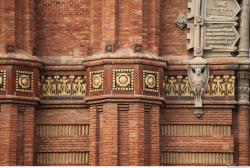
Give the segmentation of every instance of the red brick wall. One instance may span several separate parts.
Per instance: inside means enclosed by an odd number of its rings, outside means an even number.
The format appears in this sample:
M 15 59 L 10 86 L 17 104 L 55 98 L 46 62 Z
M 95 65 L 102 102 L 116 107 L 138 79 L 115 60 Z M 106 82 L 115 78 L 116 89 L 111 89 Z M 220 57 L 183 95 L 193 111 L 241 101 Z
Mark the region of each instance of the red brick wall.
M 55 0 L 44 0 L 42 1 L 36 1 L 35 7 L 36 15 L 36 30 L 37 28 L 36 37 L 36 46 L 38 51 L 38 55 L 44 56 L 45 55 L 59 56 L 62 55 L 72 55 L 74 51 L 80 50 L 80 56 L 83 56 L 87 54 L 86 48 L 90 46 L 90 34 L 91 16 L 90 12 L 91 0 L 70 0 L 72 1 L 64 0 L 59 1 Z
M 89 149 L 89 114 L 88 110 L 83 108 L 81 109 L 75 108 L 77 109 L 42 109 L 37 113 L 36 120 L 37 129 L 36 132 L 36 165 L 82 165 L 87 164 Z M 61 160 L 56 157 L 63 157 L 63 155 L 68 156 L 68 160 Z M 48 157 L 54 158 L 49 161 L 45 159 L 44 158 Z M 71 154 L 72 158 L 69 158 Z
M 171 1 L 161 1 L 160 18 L 161 18 L 160 23 L 161 28 L 159 29 L 161 30 L 160 35 L 160 55 L 165 56 L 169 55 L 170 56 L 184 56 L 188 54 L 186 47 L 186 31 L 181 30 L 176 26 L 175 22 L 179 15 L 184 15 L 188 12 L 187 5 L 187 0 L 181 0 L 173 1 L 169 0 Z
M 226 161 L 228 156 L 234 154 L 234 136 L 232 133 L 232 121 L 233 121 L 231 109 L 208 109 L 204 110 L 204 116 L 200 119 L 196 118 L 196 117 L 193 113 L 195 109 L 187 109 L 179 108 L 171 109 L 167 108 L 162 111 L 160 119 L 161 129 L 161 150 L 162 156 L 164 152 L 172 154 L 177 152 L 185 154 L 190 153 L 201 153 L 200 157 L 200 159 L 198 155 L 196 159 L 189 161 L 185 162 L 183 157 L 183 160 L 168 160 L 171 157 L 175 157 L 173 156 L 167 156 L 167 162 L 162 159 L 162 164 L 171 165 L 213 165 L 226 165 L 235 164 L 234 160 L 229 160 L 225 162 L 218 160 L 210 161 L 213 159 L 213 155 L 220 154 L 221 152 L 221 156 L 218 155 L 217 157 L 223 157 Z M 167 125 L 164 129 L 163 125 Z M 208 155 L 204 154 L 208 153 Z
M 34 157 L 33 158 L 34 144 L 34 107 L 32 106 L 24 106 L 8 104 L 2 104 L 1 106 L 0 119 L 2 124 L 0 126 L 0 165 L 33 165 L 33 161 Z
M 17 105 L 6 104 L 2 104 L 1 107 L 0 118 L 1 122 L 0 127 L 0 165 L 16 165 L 16 161 L 17 157 L 16 155 L 17 143 Z

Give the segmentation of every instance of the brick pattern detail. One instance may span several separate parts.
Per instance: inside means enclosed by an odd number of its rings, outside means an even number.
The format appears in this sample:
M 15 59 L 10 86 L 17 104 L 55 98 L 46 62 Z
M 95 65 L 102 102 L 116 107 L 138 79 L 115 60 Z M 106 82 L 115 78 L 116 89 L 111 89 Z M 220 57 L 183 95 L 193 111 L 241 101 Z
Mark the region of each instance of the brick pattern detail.
M 119 144 L 119 164 L 121 166 L 125 166 L 129 165 L 129 154 L 128 156 L 129 150 L 129 135 L 128 122 L 129 104 L 118 104 L 118 111 L 119 119 L 118 117 L 119 122 L 118 135 L 119 141 L 118 145 Z
M 16 165 L 17 155 L 17 135 L 17 105 L 7 104 L 2 104 L 1 106 L 0 121 L 1 119 L 0 130 L 0 139 L 1 137 L 0 144 L 0 165 L 12 165 L 12 166 Z
M 238 131 L 239 155 L 239 165 L 244 166 L 248 166 L 249 164 L 249 109 L 247 108 L 239 108 L 238 117 Z
M 60 109 L 43 109 L 38 112 L 37 118 L 36 139 L 36 165 L 89 165 L 89 112 L 85 109 L 80 109 L 66 109 L 68 110 Z M 68 162 L 65 157 L 69 159 Z
M 91 18 L 91 14 L 90 9 L 92 1 L 88 0 L 64 0 L 60 1 L 54 0 L 44 0 L 40 1 L 36 1 L 35 6 L 35 10 L 37 14 L 36 30 L 37 29 L 36 37 L 37 49 L 38 55 L 44 56 L 45 55 L 57 55 L 61 56 L 64 55 L 69 56 L 69 55 L 77 57 L 87 55 L 87 49 L 90 45 L 90 34 Z
M 193 114 L 193 109 L 189 109 L 177 108 L 175 109 L 167 109 L 161 112 L 160 122 L 161 124 L 161 164 L 166 165 L 233 165 L 235 164 L 234 157 L 234 137 L 232 133 L 232 116 L 233 114 L 231 109 L 214 109 L 204 110 L 204 115 L 201 120 L 196 118 Z M 179 157 L 183 157 L 183 159 L 176 159 Z M 193 160 L 187 159 L 189 158 L 193 158 Z M 194 153 L 199 152 L 196 154 Z

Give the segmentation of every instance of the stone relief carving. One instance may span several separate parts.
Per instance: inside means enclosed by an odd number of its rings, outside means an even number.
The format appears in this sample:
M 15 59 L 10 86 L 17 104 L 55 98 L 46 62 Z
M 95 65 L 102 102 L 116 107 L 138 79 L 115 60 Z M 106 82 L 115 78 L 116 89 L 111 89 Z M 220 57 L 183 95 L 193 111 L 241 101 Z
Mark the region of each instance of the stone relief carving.
M 236 28 L 239 20 L 237 16 L 240 12 L 241 8 L 237 0 L 189 0 L 188 7 L 190 8 L 190 12 L 187 16 L 188 21 L 187 26 L 190 31 L 188 34 L 187 38 L 189 41 L 187 48 L 189 49 L 193 49 L 194 53 L 194 56 L 220 56 L 218 55 L 227 56 L 232 52 L 236 52 L 238 48 L 237 43 L 240 39 L 240 35 Z
M 202 105 L 202 97 L 208 84 L 209 78 L 209 68 L 206 60 L 200 57 L 197 57 L 191 60 L 187 70 L 190 83 L 195 97 L 195 109 L 196 107 L 194 114 L 199 118 L 201 118 L 203 114 Z
M 86 92 L 86 81 L 85 76 L 75 75 L 44 75 L 46 76 L 42 76 L 42 86 L 41 88 L 43 97 L 56 97 L 71 96 L 75 96 L 84 97 Z
M 240 25 L 240 38 L 241 36 L 239 47 L 239 55 L 240 57 L 244 57 L 248 58 L 249 56 L 249 26 L 250 12 L 249 14 L 250 6 L 250 1 L 248 0 L 242 0 L 242 4 L 241 5 L 242 9 L 240 19 L 241 20 Z
M 185 27 L 186 29 L 187 23 L 187 17 L 183 15 L 181 15 L 177 18 L 176 23 L 177 27 L 179 27 L 182 31 Z
M 220 97 L 226 97 L 235 96 L 235 81 L 236 77 L 233 75 L 212 75 L 209 77 L 209 81 L 206 89 L 204 94 L 205 96 Z M 191 85 L 187 76 L 185 75 L 172 75 L 168 76 L 165 76 L 164 87 L 164 93 L 166 97 L 177 97 L 194 96 L 193 89 L 192 91 Z
M 250 90 L 249 85 L 249 76 L 250 76 L 248 72 L 247 72 L 242 71 L 238 72 L 238 83 L 237 81 L 238 86 L 237 91 L 238 89 L 238 96 L 237 94 L 238 100 L 238 102 L 243 103 L 248 103 L 249 101 L 249 94 Z

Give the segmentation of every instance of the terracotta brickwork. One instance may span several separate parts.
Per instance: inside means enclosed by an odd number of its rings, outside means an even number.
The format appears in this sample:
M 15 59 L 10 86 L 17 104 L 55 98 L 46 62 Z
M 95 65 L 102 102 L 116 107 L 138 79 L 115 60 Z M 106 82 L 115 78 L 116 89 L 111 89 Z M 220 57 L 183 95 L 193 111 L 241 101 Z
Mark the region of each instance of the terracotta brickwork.
M 36 153 L 36 164 L 41 165 L 75 165 L 88 164 L 88 157 L 84 153 L 89 154 L 89 112 L 85 109 L 70 109 L 66 110 L 62 109 L 43 109 L 39 111 L 36 117 Z M 55 159 L 51 160 L 47 160 L 46 158 L 52 157 L 57 154 L 58 156 L 63 155 L 67 156 L 76 155 L 74 161 L 74 157 L 69 160 L 59 160 Z M 76 156 L 78 152 L 79 156 Z
M 77 0 L 69 1 L 65 0 L 61 1 L 49 0 L 44 1 L 36 1 L 35 5 L 36 17 L 36 43 L 38 55 L 45 56 L 49 55 L 58 56 L 66 56 L 68 55 L 83 56 L 87 55 L 87 49 L 90 45 L 90 40 L 91 10 L 90 12 L 91 0 Z
M 37 165 L 42 166 L 55 165 L 134 166 L 185 165 L 195 166 L 218 165 L 224 166 L 241 165 L 249 165 L 250 156 L 249 151 L 249 60 L 247 56 L 249 23 L 243 19 L 248 17 L 248 0 L 230 0 L 226 3 L 211 0 L 66 0 L 2 0 L 0 4 L 0 165 Z M 236 16 L 225 23 L 220 23 L 224 19 L 212 20 L 220 18 L 228 19 L 229 17 L 212 17 L 210 21 L 198 8 L 223 16 L 222 10 L 230 11 L 232 6 Z M 202 74 L 202 80 L 196 81 L 193 77 L 195 73 Z M 198 64 L 191 61 L 193 57 L 204 60 Z M 207 47 L 204 39 L 214 45 Z M 227 44 L 225 40 L 230 34 Z M 226 46 L 233 41 L 232 46 Z M 192 47 L 187 50 L 187 44 Z

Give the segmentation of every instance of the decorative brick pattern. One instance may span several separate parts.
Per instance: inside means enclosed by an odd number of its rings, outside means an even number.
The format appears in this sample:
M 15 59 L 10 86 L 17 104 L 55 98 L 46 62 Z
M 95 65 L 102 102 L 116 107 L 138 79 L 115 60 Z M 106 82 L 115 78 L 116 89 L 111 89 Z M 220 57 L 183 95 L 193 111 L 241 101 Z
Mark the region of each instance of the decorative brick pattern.
M 89 153 L 87 152 L 53 152 L 47 153 L 48 152 L 44 153 L 37 153 L 37 164 L 40 165 L 88 165 L 89 161 Z
M 127 91 L 130 90 L 134 90 L 134 70 L 132 69 L 116 69 L 114 70 L 113 71 L 113 90 L 123 90 Z
M 236 80 L 235 82 L 236 77 L 232 75 L 217 75 L 213 76 L 214 75 L 210 76 L 209 82 L 205 93 L 205 96 L 214 96 L 218 97 L 231 96 L 235 96 L 235 90 Z M 164 85 L 164 92 L 165 96 L 193 96 L 193 92 L 188 78 L 187 76 L 183 76 L 179 75 L 181 76 L 165 76 Z
M 23 71 L 17 71 L 16 74 L 16 91 L 23 92 L 33 92 L 33 72 Z
M 41 88 L 42 92 L 42 96 L 47 97 L 63 97 L 71 96 L 84 97 L 86 93 L 86 78 L 85 76 L 73 75 L 45 75 L 47 76 L 42 76 L 42 84 Z
M 64 136 L 88 136 L 89 134 L 89 126 L 88 124 L 80 125 L 71 125 L 67 124 L 61 125 L 63 124 L 39 124 L 41 125 L 37 125 L 36 130 L 37 128 L 37 136 L 43 137 Z
M 50 55 L 57 56 L 62 56 L 62 55 L 79 57 L 87 55 L 91 36 L 91 22 L 92 24 L 91 15 L 91 0 L 53 0 L 39 0 L 35 2 L 35 10 L 38 15 L 36 16 L 37 22 L 36 21 L 37 34 L 36 39 L 39 45 L 37 47 L 37 54 L 44 56 Z
M 0 70 L 0 91 L 5 91 L 6 89 L 6 85 L 7 71 L 5 70 Z
M 144 91 L 155 92 L 159 92 L 159 72 L 146 70 L 143 70 L 143 89 Z
M 91 71 L 90 74 L 90 92 L 96 92 L 103 91 L 104 89 L 104 72 L 103 70 L 99 70 L 97 71 Z
M 201 153 L 195 152 L 197 153 L 183 152 L 184 153 L 176 152 L 164 152 L 162 153 L 161 154 L 161 164 L 164 165 L 194 165 L 192 164 L 199 165 L 232 165 L 233 163 L 233 154 L 227 153 Z

